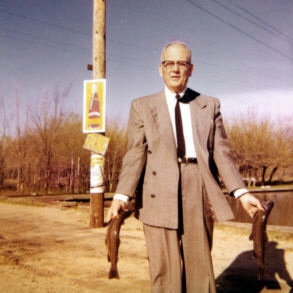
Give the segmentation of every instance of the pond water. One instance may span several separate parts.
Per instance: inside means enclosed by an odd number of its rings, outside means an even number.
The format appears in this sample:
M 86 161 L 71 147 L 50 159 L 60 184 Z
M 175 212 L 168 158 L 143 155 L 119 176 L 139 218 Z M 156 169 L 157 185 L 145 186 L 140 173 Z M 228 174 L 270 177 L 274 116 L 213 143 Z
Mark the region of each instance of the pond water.
M 256 197 L 262 201 L 266 201 L 273 200 L 274 202 L 274 206 L 268 219 L 268 224 L 272 225 L 289 226 L 293 226 L 293 190 L 287 191 L 273 191 L 268 190 L 262 191 L 252 192 Z M 235 217 L 234 221 L 246 223 L 251 223 L 252 221 L 243 209 L 240 202 L 232 197 L 228 197 L 228 201 L 231 206 L 234 213 Z

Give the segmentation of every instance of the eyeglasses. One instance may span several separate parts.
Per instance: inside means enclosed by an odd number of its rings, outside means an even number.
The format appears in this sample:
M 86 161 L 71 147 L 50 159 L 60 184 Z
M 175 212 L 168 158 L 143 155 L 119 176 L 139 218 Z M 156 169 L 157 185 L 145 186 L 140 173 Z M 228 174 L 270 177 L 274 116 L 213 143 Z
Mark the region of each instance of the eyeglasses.
M 186 70 L 187 70 L 189 66 L 192 63 L 188 61 L 171 61 L 165 60 L 167 61 L 162 61 L 161 64 L 166 68 L 169 70 L 173 69 L 175 65 L 177 65 L 179 69 Z

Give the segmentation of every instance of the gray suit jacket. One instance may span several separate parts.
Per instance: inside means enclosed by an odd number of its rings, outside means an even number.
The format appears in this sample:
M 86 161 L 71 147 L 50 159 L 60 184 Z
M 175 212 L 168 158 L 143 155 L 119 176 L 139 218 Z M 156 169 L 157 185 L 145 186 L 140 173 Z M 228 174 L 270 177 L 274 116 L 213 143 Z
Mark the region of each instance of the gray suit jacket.
M 142 174 L 144 174 L 143 179 L 141 204 L 139 212 L 139 217 L 142 222 L 149 225 L 174 229 L 178 228 L 178 195 L 179 171 L 176 144 L 164 92 L 165 91 L 137 99 L 132 102 L 128 128 L 128 150 L 123 159 L 123 164 L 116 192 L 134 197 Z M 199 94 L 190 104 L 194 142 L 197 154 L 198 163 L 205 187 L 209 202 L 214 212 L 215 218 L 219 221 L 227 220 L 233 218 L 233 214 L 217 181 L 215 171 L 217 166 L 218 172 L 229 193 L 236 189 L 245 187 L 231 154 L 230 146 L 227 140 L 220 110 L 220 103 L 218 99 Z

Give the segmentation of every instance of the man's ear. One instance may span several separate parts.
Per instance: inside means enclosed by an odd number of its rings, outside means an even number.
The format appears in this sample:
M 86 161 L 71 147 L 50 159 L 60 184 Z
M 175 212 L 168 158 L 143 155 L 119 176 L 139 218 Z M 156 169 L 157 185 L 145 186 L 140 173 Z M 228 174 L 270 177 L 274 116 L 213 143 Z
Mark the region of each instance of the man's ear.
M 192 76 L 193 70 L 194 70 L 194 66 L 195 65 L 191 64 L 189 70 L 189 77 Z

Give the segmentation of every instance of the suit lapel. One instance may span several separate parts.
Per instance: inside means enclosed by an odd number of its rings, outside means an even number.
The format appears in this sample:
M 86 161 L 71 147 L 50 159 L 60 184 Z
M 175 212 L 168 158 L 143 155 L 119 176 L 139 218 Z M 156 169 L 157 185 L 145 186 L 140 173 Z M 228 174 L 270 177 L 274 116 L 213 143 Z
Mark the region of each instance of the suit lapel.
M 151 104 L 151 111 L 152 115 L 156 128 L 157 131 L 159 132 L 160 138 L 164 143 L 170 151 L 173 150 L 175 155 L 176 153 L 176 142 L 174 136 L 173 128 L 172 126 L 169 112 L 164 91 L 161 91 L 158 95 L 154 96 L 154 98 Z
M 199 95 L 197 98 L 190 103 L 190 107 L 192 122 L 193 133 L 196 147 L 199 144 L 201 146 L 206 146 L 207 140 L 208 140 L 208 136 L 211 125 L 210 115 L 208 113 L 207 104 L 204 100 L 202 95 Z

